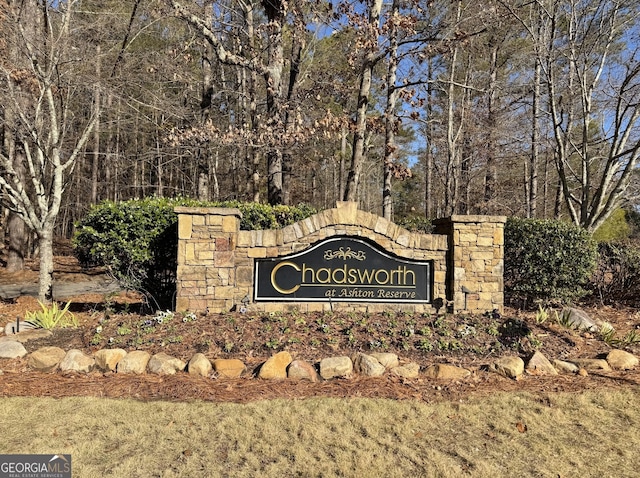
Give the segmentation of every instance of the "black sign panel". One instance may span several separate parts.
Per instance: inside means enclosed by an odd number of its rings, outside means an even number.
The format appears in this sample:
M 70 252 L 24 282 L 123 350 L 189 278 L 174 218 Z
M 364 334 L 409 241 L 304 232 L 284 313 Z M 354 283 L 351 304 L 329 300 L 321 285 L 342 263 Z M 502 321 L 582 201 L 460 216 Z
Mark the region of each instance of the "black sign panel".
M 329 301 L 359 302 L 430 303 L 433 285 L 432 276 L 432 261 L 419 262 L 396 257 L 363 239 L 351 237 L 335 237 L 319 242 L 303 252 L 283 257 L 268 259 L 257 259 L 255 265 L 254 301 Z

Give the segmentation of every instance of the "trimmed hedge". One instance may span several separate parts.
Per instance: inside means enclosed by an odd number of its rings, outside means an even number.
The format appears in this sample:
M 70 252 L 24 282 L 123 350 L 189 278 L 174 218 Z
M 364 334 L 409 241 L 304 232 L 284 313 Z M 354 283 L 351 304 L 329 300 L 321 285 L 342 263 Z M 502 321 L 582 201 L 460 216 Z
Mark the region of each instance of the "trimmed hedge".
M 171 307 L 175 296 L 177 259 L 177 216 L 174 211 L 175 206 L 206 207 L 237 207 L 242 213 L 241 230 L 280 228 L 312 215 L 317 210 L 305 205 L 297 207 L 268 205 L 255 203 L 241 203 L 236 201 L 218 202 L 202 202 L 185 198 L 173 199 L 152 197 L 121 202 L 105 201 L 93 206 L 82 220 L 77 223 L 73 241 L 74 250 L 80 262 L 86 265 L 105 266 L 114 277 L 127 287 L 141 292 L 154 302 L 154 306 L 162 309 Z
M 552 220 L 535 220 L 510 218 L 505 225 L 505 256 L 504 271 L 505 295 L 508 300 L 527 303 L 537 301 L 550 302 L 575 300 L 588 294 L 584 287 L 595 269 L 597 256 L 597 246 L 587 231 L 573 224 Z

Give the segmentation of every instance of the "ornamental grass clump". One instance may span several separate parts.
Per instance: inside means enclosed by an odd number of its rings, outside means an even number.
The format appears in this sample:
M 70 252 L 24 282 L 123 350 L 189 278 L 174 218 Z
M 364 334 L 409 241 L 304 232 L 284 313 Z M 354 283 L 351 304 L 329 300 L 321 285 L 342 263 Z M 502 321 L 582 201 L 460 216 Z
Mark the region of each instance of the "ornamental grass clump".
M 41 310 L 34 312 L 27 312 L 25 315 L 25 319 L 36 327 L 46 329 L 73 327 L 78 327 L 78 322 L 76 317 L 69 310 L 71 302 L 68 302 L 61 310 L 56 302 L 52 302 L 51 306 L 48 306 L 40 302 L 38 302 L 41 308 Z

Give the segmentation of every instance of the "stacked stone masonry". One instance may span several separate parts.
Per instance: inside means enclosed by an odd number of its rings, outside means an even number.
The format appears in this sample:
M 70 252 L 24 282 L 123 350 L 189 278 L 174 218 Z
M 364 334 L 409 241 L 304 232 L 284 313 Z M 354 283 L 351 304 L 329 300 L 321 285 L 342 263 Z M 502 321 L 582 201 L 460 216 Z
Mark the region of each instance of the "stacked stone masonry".
M 237 209 L 225 208 L 197 208 L 177 207 L 178 229 L 177 310 L 224 312 L 246 305 L 253 310 L 267 312 L 293 308 L 305 312 L 345 309 L 367 310 L 373 312 L 393 308 L 421 313 L 435 311 L 433 304 L 397 304 L 329 302 L 308 302 L 300 301 L 287 303 L 265 302 L 252 303 L 254 280 L 254 264 L 256 259 L 280 257 L 305 250 L 319 241 L 336 236 L 350 236 L 368 239 L 396 256 L 412 260 L 433 260 L 433 297 L 439 299 L 453 311 L 465 310 L 475 313 L 497 310 L 501 311 L 503 306 L 503 287 L 504 217 L 474 216 L 456 216 L 436 221 L 436 235 L 411 232 L 379 216 L 359 210 L 354 202 L 339 203 L 336 208 L 323 211 L 283 229 L 240 231 L 241 212 Z

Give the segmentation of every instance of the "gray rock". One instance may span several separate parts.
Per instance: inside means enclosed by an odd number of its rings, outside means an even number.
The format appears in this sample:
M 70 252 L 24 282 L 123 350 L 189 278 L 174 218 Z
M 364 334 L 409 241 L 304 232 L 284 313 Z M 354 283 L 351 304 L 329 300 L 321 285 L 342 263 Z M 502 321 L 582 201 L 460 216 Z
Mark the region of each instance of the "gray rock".
M 524 371 L 524 361 L 520 357 L 512 356 L 506 356 L 498 359 L 495 363 L 490 366 L 490 369 L 508 378 L 518 379 L 522 375 Z
M 561 373 L 578 373 L 580 369 L 578 366 L 570 362 L 555 359 L 553 362 L 553 364 L 556 370 Z
M 441 380 L 457 380 L 466 378 L 472 374 L 469 370 L 459 367 L 447 364 L 435 364 L 425 368 L 424 375 L 429 378 Z
M 607 361 L 603 359 L 571 359 L 570 361 L 575 364 L 579 367 L 587 371 L 610 371 L 611 369 Z
M 292 361 L 287 370 L 287 374 L 290 379 L 304 380 L 308 380 L 315 383 L 319 381 L 319 376 L 315 368 L 311 363 L 301 360 Z
M 546 374 L 551 375 L 557 375 L 558 372 L 547 358 L 540 352 L 536 351 L 526 364 L 526 369 L 529 373 L 542 375 Z
M 4 336 L 0 337 L 0 342 L 5 341 L 18 341 L 22 343 L 25 343 L 31 340 L 35 340 L 49 337 L 53 335 L 52 331 L 44 329 L 29 329 L 16 334 Z
M 27 363 L 30 368 L 44 372 L 49 372 L 55 370 L 64 358 L 66 354 L 64 350 L 58 347 L 43 347 L 30 354 L 27 359 Z
M 343 377 L 350 377 L 353 372 L 353 364 L 351 359 L 346 356 L 339 356 L 337 357 L 331 357 L 320 360 L 320 374 L 323 379 L 327 379 Z
M 386 370 L 384 366 L 375 358 L 373 356 L 359 353 L 352 359 L 353 363 L 354 369 L 357 373 L 367 376 L 374 377 L 382 376 Z
M 370 356 L 374 358 L 381 364 L 388 369 L 399 366 L 399 360 L 397 355 L 393 353 L 383 352 L 370 353 Z
M 70 349 L 65 355 L 59 365 L 61 371 L 73 371 L 85 373 L 91 372 L 95 366 L 95 359 L 82 353 L 80 350 L 74 349 Z
M 639 360 L 636 356 L 628 352 L 621 350 L 615 349 L 610 351 L 606 358 L 607 361 L 610 367 L 617 370 L 629 370 L 634 368 L 638 366 Z
M 393 374 L 400 377 L 410 379 L 419 377 L 420 365 L 414 362 L 405 364 L 394 367 L 389 370 Z
M 212 370 L 212 365 L 208 358 L 204 354 L 200 353 L 195 353 L 191 358 L 188 363 L 187 368 L 189 375 L 195 375 L 204 377 L 208 377 Z
M 5 341 L 0 343 L 0 358 L 11 359 L 24 357 L 27 353 L 25 347 L 18 341 Z
M 11 322 L 6 324 L 4 328 L 5 335 L 10 336 L 8 335 L 13 335 L 24 332 L 29 330 L 38 329 L 33 323 L 26 321 L 21 320 L 19 323 L 15 322 Z
M 139 351 L 138 350 L 130 352 L 119 361 L 116 369 L 117 373 L 125 373 L 144 374 L 151 357 L 149 353 L 145 351 Z
M 117 368 L 117 365 L 122 358 L 127 355 L 126 351 L 122 349 L 117 348 L 115 349 L 103 349 L 98 351 L 95 355 L 95 362 L 97 367 L 101 370 L 106 372 L 108 371 L 115 372 Z
M 172 375 L 185 369 L 186 363 L 179 359 L 171 356 L 165 353 L 158 353 L 151 357 L 148 363 L 149 372 L 162 375 Z
M 597 321 L 591 318 L 584 310 L 572 307 L 566 307 L 558 314 L 562 318 L 566 318 L 568 325 L 573 328 L 580 330 L 585 330 L 595 332 L 599 331 L 600 327 Z

